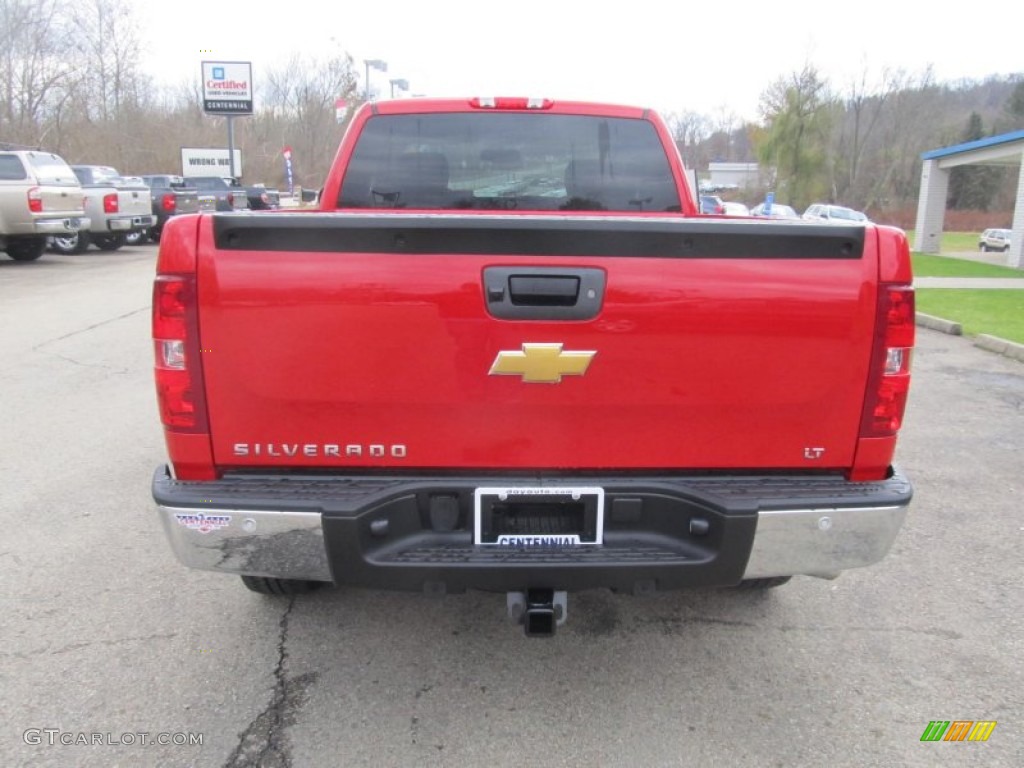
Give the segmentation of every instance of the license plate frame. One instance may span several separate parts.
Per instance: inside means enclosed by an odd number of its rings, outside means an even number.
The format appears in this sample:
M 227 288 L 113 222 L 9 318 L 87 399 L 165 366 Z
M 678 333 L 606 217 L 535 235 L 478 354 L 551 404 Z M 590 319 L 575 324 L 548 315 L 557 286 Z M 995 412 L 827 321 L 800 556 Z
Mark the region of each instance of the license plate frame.
M 474 517 L 473 540 L 476 546 L 516 548 L 529 547 L 578 547 L 601 546 L 603 541 L 605 493 L 603 488 L 594 486 L 487 486 L 476 488 L 474 494 Z M 552 532 L 493 533 L 493 516 L 496 504 L 505 506 L 528 505 L 535 510 L 538 505 L 551 504 L 553 508 L 572 504 L 574 514 L 582 516 L 581 530 L 572 533 Z

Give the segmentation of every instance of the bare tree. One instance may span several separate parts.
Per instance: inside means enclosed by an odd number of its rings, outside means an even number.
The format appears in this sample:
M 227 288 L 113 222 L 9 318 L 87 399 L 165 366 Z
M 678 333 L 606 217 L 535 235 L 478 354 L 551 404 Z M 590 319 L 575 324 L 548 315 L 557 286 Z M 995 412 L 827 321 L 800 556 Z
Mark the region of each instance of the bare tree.
M 322 59 L 310 56 L 295 56 L 286 64 L 267 73 L 263 99 L 264 107 L 248 129 L 255 144 L 249 150 L 274 162 L 279 170 L 270 178 L 282 178 L 283 168 L 279 159 L 282 148 L 287 145 L 292 147 L 297 181 L 305 186 L 320 186 L 323 181 L 341 136 L 341 129 L 335 118 L 335 101 L 340 98 L 351 101 L 357 97 L 357 81 L 351 57 L 345 53 Z
M 900 73 L 887 69 L 883 72 L 880 82 L 873 82 L 869 68 L 865 65 L 858 77 L 851 81 L 843 99 L 844 113 L 838 122 L 833 136 L 834 148 L 832 155 L 832 198 L 857 206 L 864 205 L 868 191 L 868 182 L 862 182 L 862 162 L 867 148 L 892 95 L 898 90 L 901 80 Z
M 72 68 L 66 61 L 67 41 L 57 0 L 0 0 L 0 132 L 8 141 L 33 145 L 59 141 L 59 128 L 61 112 L 68 98 Z
M 93 122 L 106 123 L 118 119 L 126 112 L 138 106 L 144 78 L 139 67 L 140 54 L 138 25 L 129 5 L 117 0 L 78 0 L 72 7 L 71 17 L 74 23 L 77 59 L 81 75 L 77 85 L 76 102 L 81 114 Z
M 711 121 L 707 116 L 690 110 L 677 113 L 671 113 L 666 117 L 666 121 L 680 151 L 685 165 L 689 169 L 697 169 L 703 158 L 699 152 L 700 145 L 709 137 L 711 130 Z
M 935 84 L 931 67 L 915 74 L 900 70 L 889 72 L 888 77 L 892 79 L 892 92 L 887 100 L 887 106 L 880 118 L 877 144 L 870 159 L 864 157 L 862 172 L 873 180 L 864 198 L 864 208 L 884 207 L 895 204 L 905 204 L 915 198 L 919 188 L 921 164 L 920 153 L 939 142 L 942 109 L 940 88 Z

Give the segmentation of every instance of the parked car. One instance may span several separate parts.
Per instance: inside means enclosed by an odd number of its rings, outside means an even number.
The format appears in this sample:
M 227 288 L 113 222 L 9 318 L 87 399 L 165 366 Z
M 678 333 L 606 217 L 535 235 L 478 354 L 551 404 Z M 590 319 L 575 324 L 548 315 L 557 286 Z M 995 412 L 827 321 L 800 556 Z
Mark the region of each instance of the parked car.
M 745 217 L 750 216 L 750 211 L 746 205 L 738 202 L 723 202 L 724 214 L 730 216 L 736 216 Z
M 264 184 L 244 185 L 237 179 L 232 177 L 190 177 L 186 180 L 193 184 L 201 190 L 206 192 L 213 191 L 218 194 L 218 203 L 217 210 L 231 210 L 224 202 L 221 191 L 226 189 L 230 195 L 234 197 L 242 196 L 250 210 L 270 210 L 280 208 L 280 194 L 278 190 L 267 188 Z M 234 205 L 233 209 L 243 208 L 247 206 Z
M 700 213 L 705 214 L 712 214 L 723 215 L 725 212 L 724 204 L 721 198 L 715 195 L 700 194 Z
M 255 210 L 271 210 L 280 208 L 280 192 L 276 189 L 270 189 L 261 184 L 244 186 L 248 200 L 250 209 Z
M 77 177 L 61 157 L 48 152 L 21 150 L 0 151 L 0 249 L 16 261 L 31 261 L 39 258 L 45 250 L 48 236 L 88 229 L 90 222 L 85 213 L 83 192 Z
M 79 181 L 85 196 L 85 211 L 91 222 L 90 226 L 77 232 L 53 236 L 50 240 L 50 248 L 60 253 L 84 253 L 92 242 L 101 250 L 114 251 L 126 244 L 126 235 L 135 232 L 143 232 L 149 229 L 155 220 L 152 211 L 150 190 L 138 179 L 125 179 L 114 167 L 97 165 L 75 165 L 71 167 Z
M 750 209 L 750 216 L 783 220 L 800 220 L 800 215 L 790 206 L 782 204 L 774 203 L 771 206 L 768 213 L 765 212 L 767 207 L 765 203 L 761 203 Z
M 201 207 L 210 205 L 212 201 L 216 211 L 231 211 L 248 210 L 250 206 L 247 191 L 240 185 L 236 179 L 216 176 L 194 176 L 186 178 L 189 184 L 197 188 Z
M 853 224 L 865 224 L 870 223 L 868 217 L 863 213 L 847 207 L 829 204 L 812 204 L 804 213 L 802 217 L 804 220 L 848 225 Z
M 985 230 L 981 235 L 979 239 L 979 250 L 984 252 L 991 251 L 1005 251 L 1009 250 L 1011 243 L 1011 229 L 991 228 Z
M 194 213 L 204 210 L 214 210 L 215 202 L 211 199 L 207 200 L 205 206 L 201 206 L 197 189 L 189 185 L 186 179 L 180 176 L 163 174 L 151 174 L 141 176 L 142 181 L 151 189 L 153 213 L 156 217 L 156 222 L 145 235 L 150 239 L 158 243 L 164 225 L 173 216 L 186 213 Z

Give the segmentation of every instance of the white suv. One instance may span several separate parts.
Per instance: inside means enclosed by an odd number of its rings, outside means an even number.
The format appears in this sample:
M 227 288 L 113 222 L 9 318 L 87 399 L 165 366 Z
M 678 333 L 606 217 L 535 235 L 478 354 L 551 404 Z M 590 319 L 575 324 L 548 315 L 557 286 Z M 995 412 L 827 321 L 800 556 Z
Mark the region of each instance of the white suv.
M 984 252 L 991 251 L 1005 251 L 1009 250 L 1011 242 L 1011 229 L 991 228 L 985 230 L 981 235 L 979 241 L 979 250 Z

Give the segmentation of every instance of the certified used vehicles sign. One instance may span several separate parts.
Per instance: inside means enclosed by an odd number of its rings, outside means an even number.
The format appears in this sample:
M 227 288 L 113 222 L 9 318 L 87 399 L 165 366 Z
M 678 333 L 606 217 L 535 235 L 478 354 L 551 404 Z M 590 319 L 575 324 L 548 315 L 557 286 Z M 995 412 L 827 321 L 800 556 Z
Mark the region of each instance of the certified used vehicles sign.
M 204 111 L 209 114 L 252 114 L 253 108 L 251 62 L 219 62 L 203 61 L 202 66 L 202 75 Z

